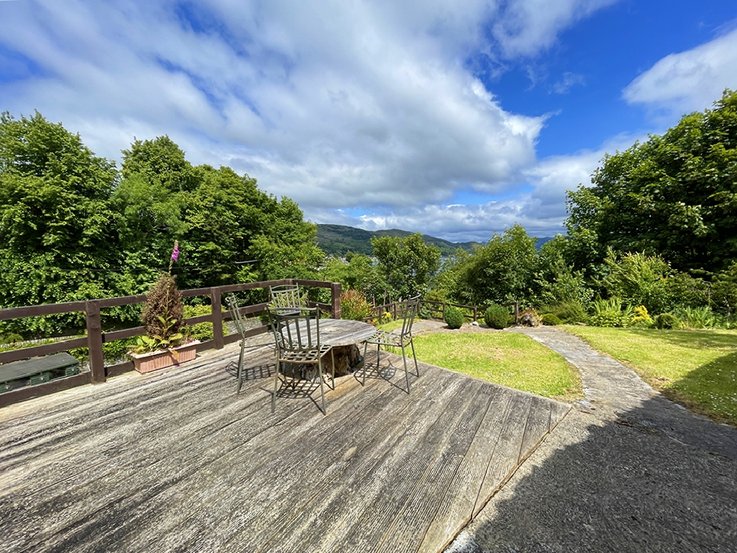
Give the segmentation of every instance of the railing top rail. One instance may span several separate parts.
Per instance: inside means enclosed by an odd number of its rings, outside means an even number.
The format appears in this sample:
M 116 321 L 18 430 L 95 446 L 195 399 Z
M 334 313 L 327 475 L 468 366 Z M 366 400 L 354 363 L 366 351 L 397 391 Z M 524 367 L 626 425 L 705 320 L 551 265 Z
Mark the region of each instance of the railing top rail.
M 100 298 L 70 302 L 6 308 L 0 309 L 0 321 L 28 317 L 80 312 L 84 312 L 88 302 L 98 302 L 99 308 L 106 308 L 141 303 L 145 301 L 145 294 L 107 298 Z M 219 289 L 221 294 L 268 287 L 283 284 L 291 284 L 296 283 L 307 286 L 331 288 L 333 283 L 326 281 L 322 281 L 302 279 L 279 279 L 273 280 L 244 283 L 203 288 L 181 290 L 183 297 L 191 297 L 209 295 L 213 289 Z

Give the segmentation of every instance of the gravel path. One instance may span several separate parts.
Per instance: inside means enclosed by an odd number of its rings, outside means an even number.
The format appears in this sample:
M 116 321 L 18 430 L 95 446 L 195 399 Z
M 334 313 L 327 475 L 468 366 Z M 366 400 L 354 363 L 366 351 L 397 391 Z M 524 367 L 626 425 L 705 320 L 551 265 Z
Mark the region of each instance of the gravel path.
M 615 552 L 737 552 L 737 429 L 695 415 L 658 394 L 625 365 L 595 351 L 578 338 L 551 327 L 515 328 L 561 354 L 580 370 L 586 400 L 580 401 L 492 500 L 469 527 L 461 533 L 445 553 L 610 551 Z

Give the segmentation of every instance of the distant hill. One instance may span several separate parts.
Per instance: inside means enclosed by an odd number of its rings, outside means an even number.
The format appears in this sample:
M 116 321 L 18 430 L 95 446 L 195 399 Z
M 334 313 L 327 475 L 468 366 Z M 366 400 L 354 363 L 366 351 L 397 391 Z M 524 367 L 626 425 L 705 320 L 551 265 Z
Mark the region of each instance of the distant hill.
M 360 253 L 368 255 L 372 253 L 370 239 L 375 236 L 384 236 L 405 237 L 414 233 L 397 229 L 370 231 L 343 225 L 317 224 L 317 241 L 320 248 L 328 254 L 342 256 L 349 252 Z M 423 234 L 423 240 L 427 243 L 437 246 L 444 256 L 453 254 L 459 248 L 471 251 L 475 245 L 481 245 L 476 242 L 453 243 L 449 241 Z

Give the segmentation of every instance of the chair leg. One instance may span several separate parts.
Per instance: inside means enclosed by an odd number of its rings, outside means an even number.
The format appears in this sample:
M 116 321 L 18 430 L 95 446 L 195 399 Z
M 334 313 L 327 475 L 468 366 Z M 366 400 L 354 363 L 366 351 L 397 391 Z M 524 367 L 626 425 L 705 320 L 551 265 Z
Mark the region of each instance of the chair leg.
M 362 386 L 365 385 L 365 380 L 367 368 L 367 363 L 366 358 L 368 342 L 364 342 L 364 355 L 363 353 L 364 360 L 362 372 L 363 372 L 363 377 L 361 382 Z
M 405 377 L 407 388 L 407 392 L 409 395 L 410 391 L 410 383 L 408 375 L 407 363 L 406 356 L 405 347 L 403 343 L 402 344 L 401 348 L 402 350 L 403 364 L 405 373 Z
M 275 405 L 279 376 L 280 362 L 277 355 L 276 363 L 276 367 L 274 379 L 274 389 L 272 395 L 272 403 L 271 407 L 272 411 L 272 415 L 275 411 Z
M 411 338 L 410 343 L 412 350 L 414 361 L 415 366 L 416 370 L 416 374 L 419 379 L 420 376 L 419 369 L 415 352 L 414 343 L 413 345 L 413 341 Z
M 325 416 L 327 414 L 325 405 L 324 392 L 323 372 L 322 369 L 322 357 L 318 361 L 318 366 L 319 378 L 321 397 L 322 411 Z
M 237 394 L 239 394 L 241 390 L 242 384 L 242 371 L 243 367 L 244 357 L 245 342 L 243 340 L 241 344 L 240 354 L 237 369 Z

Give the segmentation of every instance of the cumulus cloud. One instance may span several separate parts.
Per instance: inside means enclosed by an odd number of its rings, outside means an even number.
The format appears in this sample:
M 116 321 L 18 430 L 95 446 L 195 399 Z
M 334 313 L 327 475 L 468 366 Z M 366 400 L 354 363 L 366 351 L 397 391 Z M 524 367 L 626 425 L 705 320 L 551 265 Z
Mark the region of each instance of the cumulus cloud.
M 386 228 L 399 228 L 433 235 L 452 241 L 473 240 L 486 243 L 493 234 L 500 233 L 517 223 L 523 225 L 531 235 L 543 237 L 565 232 L 564 222 L 567 216 L 565 201 L 567 191 L 591 184 L 591 177 L 607 153 L 612 154 L 630 147 L 635 141 L 645 139 L 646 135 L 621 134 L 609 139 L 598 148 L 589 150 L 582 150 L 573 154 L 547 157 L 523 171 L 524 180 L 529 184 L 528 190 L 512 199 L 484 202 L 478 205 L 450 204 L 435 203 L 408 209 L 370 213 L 356 218 L 344 213 L 342 224 L 354 225 L 371 230 Z M 327 222 L 317 217 L 316 222 Z
M 311 219 L 326 222 L 349 222 L 358 207 L 369 212 L 362 224 L 421 228 L 451 236 L 466 229 L 485 233 L 518 222 L 543 230 L 560 223 L 559 214 L 546 215 L 551 197 L 542 193 L 545 178 L 536 172 L 535 144 L 546 117 L 509 112 L 463 62 L 475 51 L 493 52 L 496 57 L 529 56 L 552 45 L 561 30 L 615 0 L 514 1 L 465 0 L 462 7 L 445 0 L 414 2 L 325 1 L 317 2 L 218 0 L 188 1 L 81 0 L 0 2 L 0 63 L 15 68 L 0 79 L 0 102 L 16 116 L 37 110 L 81 135 L 94 152 L 115 159 L 133 140 L 168 134 L 194 162 L 228 166 L 257 178 L 263 189 L 295 199 Z M 459 190 L 471 189 L 491 194 L 509 192 L 525 175 L 536 183 L 531 196 L 467 207 L 445 207 Z
M 98 153 L 114 157 L 134 139 L 166 133 L 183 146 L 193 161 L 228 165 L 257 177 L 267 190 L 292 197 L 306 208 L 419 204 L 445 199 L 462 183 L 477 183 L 494 191 L 503 188 L 512 173 L 534 161 L 534 145 L 543 119 L 506 112 L 483 83 L 464 70 L 458 60 L 482 38 L 480 22 L 490 15 L 489 3 L 471 1 L 460 11 L 441 1 L 421 5 L 327 2 L 314 4 L 272 1 L 263 3 L 210 0 L 204 4 L 160 2 L 150 4 L 120 1 L 105 3 L 78 0 L 69 2 L 30 2 L 3 8 L 2 45 L 38 65 L 36 76 L 0 84 L 0 93 L 12 112 L 28 113 L 35 109 L 79 132 Z
M 660 60 L 630 83 L 625 89 L 623 94 L 626 101 L 635 104 L 641 104 L 676 114 L 693 111 L 700 111 L 710 106 L 716 99 L 720 98 L 725 88 L 735 88 L 737 81 L 737 28 L 727 33 L 688 51 L 668 55 Z

